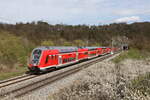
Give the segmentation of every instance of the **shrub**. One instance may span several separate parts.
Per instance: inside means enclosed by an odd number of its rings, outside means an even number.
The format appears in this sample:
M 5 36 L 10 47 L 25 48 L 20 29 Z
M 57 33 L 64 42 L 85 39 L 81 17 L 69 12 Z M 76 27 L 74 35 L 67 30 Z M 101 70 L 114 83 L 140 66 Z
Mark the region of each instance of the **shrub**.
M 41 45 L 44 46 L 54 46 L 54 45 L 53 41 L 50 40 L 46 40 L 42 42 Z
M 128 58 L 133 59 L 141 59 L 145 58 L 144 54 L 139 50 L 134 48 L 131 48 L 131 49 L 125 52 L 124 52 L 119 56 L 112 60 L 116 63 L 118 63 Z
M 6 32 L 0 32 L 0 63 L 3 64 L 4 64 L 10 67 L 11 65 L 11 67 L 15 64 L 17 63 L 22 65 L 22 66 L 26 64 L 26 60 L 28 55 L 27 56 L 28 50 L 29 49 L 25 47 L 21 38 L 22 37 L 18 37 L 14 35 L 10 34 Z
M 77 46 L 84 46 L 87 45 L 83 42 L 85 41 L 79 40 L 74 40 L 74 44 Z

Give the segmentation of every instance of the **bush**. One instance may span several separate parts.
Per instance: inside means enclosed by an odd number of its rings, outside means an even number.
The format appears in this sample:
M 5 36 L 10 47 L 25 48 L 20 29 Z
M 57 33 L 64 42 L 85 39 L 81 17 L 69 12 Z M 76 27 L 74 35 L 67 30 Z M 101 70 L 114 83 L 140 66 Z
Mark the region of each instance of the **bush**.
M 80 40 L 74 40 L 74 45 L 77 46 L 85 46 L 86 44 L 84 41 Z
M 44 41 L 40 44 L 43 46 L 54 46 L 54 45 L 53 41 L 49 40 L 45 41 Z
M 131 59 L 141 59 L 145 58 L 145 56 L 140 50 L 133 48 L 131 48 L 131 49 L 125 52 L 124 52 L 119 56 L 112 60 L 116 63 L 118 63 L 128 58 Z
M 29 50 L 28 49 L 27 47 L 26 49 L 26 45 L 25 47 L 21 38 L 14 35 L 10 34 L 6 32 L 0 32 L 0 63 L 3 64 L 4 64 L 10 67 L 11 65 L 11 67 L 15 64 L 21 64 L 21 66 L 24 66 L 26 63 L 26 61 L 28 54 L 27 54 Z

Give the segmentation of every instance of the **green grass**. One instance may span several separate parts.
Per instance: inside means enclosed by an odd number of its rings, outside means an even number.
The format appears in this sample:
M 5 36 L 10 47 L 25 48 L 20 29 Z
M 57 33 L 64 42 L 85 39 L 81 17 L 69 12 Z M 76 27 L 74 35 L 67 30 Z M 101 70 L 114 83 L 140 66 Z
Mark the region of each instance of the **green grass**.
M 141 93 L 145 95 L 148 94 L 149 96 L 150 94 L 150 72 L 148 73 L 147 74 L 138 76 L 138 77 L 131 81 L 131 86 L 130 87 L 133 91 L 137 90 L 141 92 Z M 146 93 L 146 94 L 145 94 L 145 93 Z
M 27 70 L 27 68 L 25 67 L 20 67 L 22 68 L 18 68 L 14 71 L 6 72 L 0 72 L 0 80 L 4 80 L 10 78 L 24 74 Z
M 145 53 L 147 52 L 138 51 L 140 50 L 136 49 L 133 49 L 133 48 L 129 50 L 124 52 L 114 59 L 112 60 L 114 63 L 118 63 L 126 59 L 143 59 L 147 57 Z
M 35 46 L 31 43 L 27 43 L 30 41 L 23 41 L 25 40 L 21 37 L 19 37 L 4 31 L 0 31 L 0 80 L 2 80 L 13 77 L 23 74 L 28 69 L 24 66 L 27 66 L 27 59 L 33 47 Z M 20 66 L 22 67 L 19 67 Z

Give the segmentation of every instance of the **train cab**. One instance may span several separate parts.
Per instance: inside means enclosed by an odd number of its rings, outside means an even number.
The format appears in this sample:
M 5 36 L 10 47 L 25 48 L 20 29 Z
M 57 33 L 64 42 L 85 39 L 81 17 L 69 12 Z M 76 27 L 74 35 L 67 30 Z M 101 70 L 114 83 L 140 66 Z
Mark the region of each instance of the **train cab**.
M 35 48 L 32 52 L 30 57 L 28 67 L 30 71 L 36 71 L 34 70 L 38 71 L 39 70 L 38 67 L 39 66 L 42 54 L 42 49 L 38 48 Z

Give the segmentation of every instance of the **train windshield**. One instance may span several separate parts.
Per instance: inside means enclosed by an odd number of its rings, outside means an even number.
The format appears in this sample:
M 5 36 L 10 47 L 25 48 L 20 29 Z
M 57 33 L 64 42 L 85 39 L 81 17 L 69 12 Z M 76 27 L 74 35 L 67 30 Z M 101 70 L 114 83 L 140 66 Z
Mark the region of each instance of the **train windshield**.
M 41 55 L 42 51 L 43 50 L 37 49 L 33 51 L 32 56 L 32 64 L 37 65 L 38 65 Z

